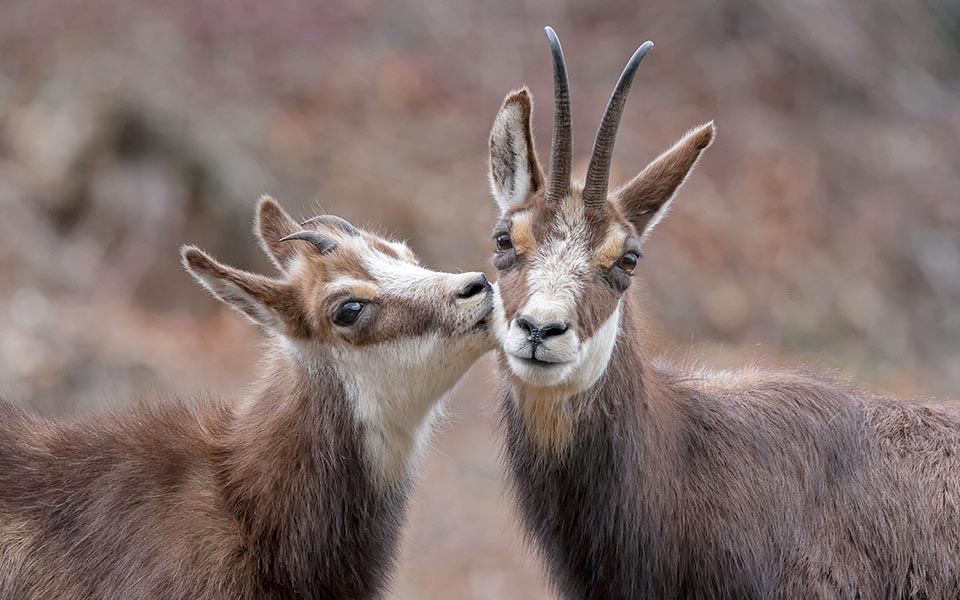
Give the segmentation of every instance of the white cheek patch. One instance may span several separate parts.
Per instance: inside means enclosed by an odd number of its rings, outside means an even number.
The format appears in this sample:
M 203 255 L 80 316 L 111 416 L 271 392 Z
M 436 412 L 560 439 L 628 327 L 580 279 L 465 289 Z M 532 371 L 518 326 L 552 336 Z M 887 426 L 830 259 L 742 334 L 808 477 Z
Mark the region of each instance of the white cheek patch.
M 500 292 L 499 281 L 492 285 L 493 291 L 493 308 L 491 322 L 492 332 L 496 340 L 502 347 L 506 342 L 510 327 L 510 324 L 506 316 L 505 310 Z
M 612 352 L 620 332 L 620 320 L 622 300 L 620 300 L 613 312 L 591 337 L 582 343 L 580 352 L 581 362 L 572 377 L 577 391 L 582 391 L 594 385 L 604 373 L 609 363 Z

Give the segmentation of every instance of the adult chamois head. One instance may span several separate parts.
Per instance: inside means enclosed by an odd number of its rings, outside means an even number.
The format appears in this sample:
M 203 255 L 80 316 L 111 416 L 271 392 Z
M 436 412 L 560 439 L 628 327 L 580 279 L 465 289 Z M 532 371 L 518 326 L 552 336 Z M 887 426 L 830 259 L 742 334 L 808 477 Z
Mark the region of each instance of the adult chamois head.
M 573 181 L 571 171 L 573 144 L 568 77 L 559 39 L 551 28 L 546 29 L 554 64 L 555 115 L 548 176 L 543 175 L 533 143 L 531 93 L 525 88 L 507 95 L 493 125 L 489 143 L 491 190 L 502 215 L 493 232 L 496 251 L 493 261 L 500 274 L 497 284 L 501 301 L 495 308 L 496 331 L 510 378 L 516 385 L 548 395 L 551 403 L 591 387 L 604 372 L 620 328 L 621 302 L 642 256 L 641 246 L 669 209 L 673 197 L 715 135 L 712 122 L 691 131 L 623 186 L 608 190 L 609 170 L 619 122 L 638 65 L 653 45 L 649 40 L 636 50 L 623 71 L 603 114 L 584 181 Z M 542 423 L 544 438 L 554 438 L 561 423 Z

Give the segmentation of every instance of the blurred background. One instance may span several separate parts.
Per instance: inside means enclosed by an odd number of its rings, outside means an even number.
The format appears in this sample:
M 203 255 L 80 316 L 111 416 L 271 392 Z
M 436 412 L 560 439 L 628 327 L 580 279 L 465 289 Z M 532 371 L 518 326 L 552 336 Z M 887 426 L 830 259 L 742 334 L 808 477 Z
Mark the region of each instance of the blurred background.
M 643 63 L 625 113 L 614 159 L 613 182 L 628 179 L 691 126 L 715 118 L 719 136 L 646 248 L 641 272 L 654 331 L 648 343 L 678 361 L 714 365 L 802 363 L 892 394 L 960 399 L 960 4 L 949 0 L 851 2 L 739 0 L 566 1 L 546 7 L 528 0 L 458 1 L 134 1 L 1 0 L 0 21 L 0 394 L 47 414 L 71 413 L 197 389 L 242 390 L 258 354 L 257 330 L 206 295 L 181 269 L 176 249 L 192 241 L 233 265 L 270 272 L 251 234 L 254 201 L 270 192 L 296 215 L 311 216 L 319 208 L 407 240 L 429 266 L 448 270 L 490 268 L 489 232 L 496 218 L 485 175 L 488 128 L 505 93 L 526 83 L 540 101 L 535 114 L 541 157 L 547 156 L 553 106 L 549 55 L 542 27 L 553 24 L 563 40 L 571 74 L 578 172 L 583 172 L 600 114 L 626 58 L 647 37 L 658 45 Z M 490 362 L 484 359 L 451 396 L 449 416 L 426 459 L 393 598 L 548 598 L 536 559 L 524 550 L 503 484 Z

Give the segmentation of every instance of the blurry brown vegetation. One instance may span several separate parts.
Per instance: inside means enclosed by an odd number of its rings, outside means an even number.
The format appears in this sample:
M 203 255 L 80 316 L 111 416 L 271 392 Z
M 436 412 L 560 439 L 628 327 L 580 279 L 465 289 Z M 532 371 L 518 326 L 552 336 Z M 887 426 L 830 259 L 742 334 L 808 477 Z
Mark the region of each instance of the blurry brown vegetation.
M 427 264 L 442 269 L 490 269 L 488 236 L 495 217 L 486 182 L 486 137 L 503 94 L 526 82 L 540 101 L 536 115 L 541 153 L 547 149 L 552 113 L 549 61 L 542 25 L 553 24 L 563 39 L 572 79 L 576 150 L 582 172 L 600 113 L 622 64 L 639 43 L 651 37 L 658 45 L 644 62 L 626 110 L 614 160 L 613 181 L 624 181 L 692 125 L 715 118 L 720 135 L 647 248 L 642 272 L 659 349 L 679 360 L 717 365 L 802 362 L 894 393 L 959 397 L 960 389 L 960 7 L 947 0 L 850 2 L 736 1 L 565 2 L 546 9 L 529 2 L 349 1 L 340 3 L 200 1 L 142 2 L 0 1 L 0 391 L 10 399 L 53 415 L 208 387 L 236 391 L 251 377 L 257 332 L 209 298 L 180 270 L 177 246 L 194 242 L 232 263 L 267 271 L 250 232 L 253 202 L 267 191 L 304 216 L 321 208 L 408 239 Z M 397 586 L 399 598 L 529 598 L 546 596 L 535 561 L 523 552 L 501 481 L 492 374 L 484 362 L 452 397 L 450 416 L 425 463 Z

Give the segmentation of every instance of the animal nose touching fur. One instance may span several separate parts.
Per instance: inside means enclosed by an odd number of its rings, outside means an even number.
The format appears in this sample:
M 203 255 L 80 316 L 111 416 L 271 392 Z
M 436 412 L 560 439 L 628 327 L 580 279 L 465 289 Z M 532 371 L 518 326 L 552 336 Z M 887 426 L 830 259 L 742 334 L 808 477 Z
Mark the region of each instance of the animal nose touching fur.
M 464 300 L 472 298 L 484 293 L 492 293 L 492 288 L 484 274 L 480 273 L 470 278 L 456 294 L 456 299 Z

